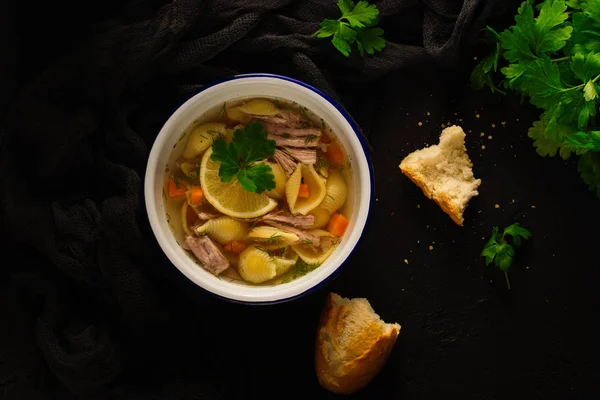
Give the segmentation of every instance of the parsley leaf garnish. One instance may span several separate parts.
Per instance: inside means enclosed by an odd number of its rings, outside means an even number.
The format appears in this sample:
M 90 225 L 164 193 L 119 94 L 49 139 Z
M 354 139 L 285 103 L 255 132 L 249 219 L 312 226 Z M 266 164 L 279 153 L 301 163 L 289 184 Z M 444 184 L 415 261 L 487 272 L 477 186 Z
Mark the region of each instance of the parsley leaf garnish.
M 529 98 L 530 103 L 543 110 L 539 121 L 534 122 L 529 132 L 538 153 L 543 156 L 559 156 L 566 160 L 573 154 L 583 157 L 587 152 L 600 150 L 600 121 L 597 117 L 600 105 L 600 2 L 596 0 L 551 0 L 539 1 L 527 0 L 522 3 L 515 18 L 515 24 L 499 34 L 488 26 L 486 33 L 494 44 L 494 50 L 477 65 L 470 76 L 473 89 L 480 89 L 487 85 L 494 92 L 502 92 L 498 87 L 514 90 Z M 580 173 L 585 182 L 600 196 L 600 164 L 598 157 L 588 156 L 581 162 Z M 500 70 L 503 78 L 498 84 L 493 80 L 493 73 Z
M 220 162 L 219 173 L 222 182 L 227 183 L 236 177 L 244 189 L 250 192 L 262 193 L 266 190 L 271 190 L 275 188 L 274 176 L 270 167 L 264 163 L 256 162 L 273 156 L 276 144 L 274 140 L 267 140 L 268 134 L 260 123 L 255 122 L 248 125 L 243 129 L 239 129 L 234 132 L 233 141 L 228 143 L 221 139 L 215 140 L 213 147 L 212 160 Z
M 385 41 L 383 38 L 384 30 L 376 26 L 379 22 L 379 11 L 376 5 L 372 5 L 365 1 L 360 1 L 356 4 L 350 0 L 339 0 L 337 4 L 343 15 L 337 20 L 327 19 L 323 20 L 320 24 L 320 29 L 312 35 L 319 38 L 332 37 L 332 43 L 336 49 L 346 56 L 350 55 L 352 43 L 356 43 L 360 55 L 364 56 L 365 52 L 371 55 L 376 51 L 381 51 L 385 46 Z
M 504 273 L 508 289 L 511 289 L 507 271 L 511 267 L 515 255 L 515 251 L 513 246 L 507 242 L 505 238 L 507 235 L 512 237 L 512 243 L 517 247 L 521 245 L 523 239 L 529 239 L 532 234 L 518 223 L 515 223 L 503 229 L 505 230 L 500 235 L 498 226 L 493 228 L 492 236 L 481 252 L 481 256 L 485 258 L 486 265 L 489 265 L 493 262 Z

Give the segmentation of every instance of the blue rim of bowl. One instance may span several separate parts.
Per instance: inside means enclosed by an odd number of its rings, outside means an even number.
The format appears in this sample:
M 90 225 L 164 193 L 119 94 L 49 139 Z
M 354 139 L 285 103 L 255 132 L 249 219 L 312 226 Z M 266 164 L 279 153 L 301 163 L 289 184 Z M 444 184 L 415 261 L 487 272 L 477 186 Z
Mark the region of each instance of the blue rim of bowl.
M 240 74 L 222 78 L 215 80 L 199 89 L 192 92 L 177 106 L 177 109 L 191 98 L 207 89 L 222 83 L 239 79 L 264 77 L 278 79 L 294 83 L 300 86 L 310 90 L 323 98 L 336 108 L 336 109 L 350 125 L 355 134 L 358 138 L 366 158 L 369 171 L 370 187 L 370 201 L 363 232 L 367 229 L 369 223 L 374 196 L 374 168 L 367 141 L 354 120 L 338 102 L 321 90 L 299 80 L 289 77 L 281 75 L 265 73 L 250 73 L 246 74 Z M 348 255 L 332 273 L 315 285 L 300 293 L 293 296 L 271 301 L 257 302 L 252 302 L 232 299 L 212 292 L 198 285 L 195 285 L 212 296 L 226 301 L 232 303 L 250 306 L 258 305 L 262 305 L 266 306 L 284 303 L 294 300 L 312 293 L 321 288 L 327 283 L 338 275 L 344 265 L 353 255 L 362 239 L 362 232 L 360 237 Z

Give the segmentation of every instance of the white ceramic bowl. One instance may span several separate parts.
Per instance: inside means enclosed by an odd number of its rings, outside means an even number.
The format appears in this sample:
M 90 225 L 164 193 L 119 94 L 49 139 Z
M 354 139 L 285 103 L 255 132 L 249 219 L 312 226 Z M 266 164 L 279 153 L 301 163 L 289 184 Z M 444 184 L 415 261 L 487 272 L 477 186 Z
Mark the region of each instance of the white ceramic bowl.
M 172 263 L 189 279 L 207 291 L 223 298 L 243 303 L 268 304 L 290 300 L 305 294 L 324 282 L 334 274 L 347 259 L 359 241 L 367 220 L 372 196 L 372 170 L 365 144 L 355 124 L 342 107 L 324 93 L 302 82 L 287 77 L 267 74 L 248 74 L 235 76 L 208 86 L 181 105 L 163 126 L 154 143 L 148 161 L 145 179 L 145 201 L 150 224 L 160 246 Z M 306 107 L 320 117 L 330 126 L 345 150 L 352 165 L 352 179 L 349 183 L 348 210 L 350 225 L 335 251 L 322 265 L 306 275 L 288 283 L 269 286 L 251 286 L 219 279 L 195 263 L 177 243 L 166 219 L 162 195 L 165 169 L 171 150 L 181 134 L 192 122 L 217 105 L 240 98 L 250 97 L 275 97 L 295 102 Z

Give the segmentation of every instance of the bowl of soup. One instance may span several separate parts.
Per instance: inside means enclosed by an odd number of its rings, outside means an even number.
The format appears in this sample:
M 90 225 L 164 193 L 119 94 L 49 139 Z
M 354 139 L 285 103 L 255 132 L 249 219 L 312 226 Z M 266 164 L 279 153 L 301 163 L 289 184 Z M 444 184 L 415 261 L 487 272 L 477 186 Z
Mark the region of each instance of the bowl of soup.
M 332 277 L 349 257 L 357 245 L 365 227 L 372 197 L 372 167 L 365 144 L 354 122 L 341 106 L 321 91 L 292 78 L 266 74 L 251 74 L 231 77 L 208 86 L 181 105 L 166 122 L 156 138 L 149 156 L 145 178 L 145 201 L 150 225 L 161 248 L 176 268 L 194 283 L 212 294 L 236 302 L 256 304 L 269 304 L 291 300 L 309 292 Z

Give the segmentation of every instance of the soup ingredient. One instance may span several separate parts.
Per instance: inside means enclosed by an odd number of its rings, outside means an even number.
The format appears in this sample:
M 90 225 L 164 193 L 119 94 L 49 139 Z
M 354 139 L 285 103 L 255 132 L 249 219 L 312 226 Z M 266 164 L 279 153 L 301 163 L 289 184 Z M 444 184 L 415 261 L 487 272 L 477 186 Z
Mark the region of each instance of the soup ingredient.
M 353 1 L 349 0 L 339 0 L 337 4 L 343 15 L 337 20 L 327 19 L 323 20 L 320 24 L 320 29 L 312 35 L 319 38 L 325 38 L 333 36 L 332 43 L 343 55 L 348 56 L 351 51 L 351 45 L 355 42 L 361 57 L 366 53 L 372 55 L 376 51 L 380 51 L 384 48 L 386 44 L 383 38 L 384 30 L 376 26 L 379 22 L 379 11 L 376 5 L 371 5 L 366 1 L 360 1 L 355 5 Z
M 531 1 L 523 2 L 519 8 L 514 25 L 499 34 L 491 28 L 486 28 L 494 42 L 494 50 L 477 65 L 471 76 L 472 85 L 476 90 L 488 86 L 494 91 L 498 91 L 493 78 L 494 72 L 501 71 L 503 80 L 497 85 L 516 91 L 529 98 L 530 103 L 543 110 L 539 121 L 534 122 L 528 133 L 533 140 L 538 153 L 542 156 L 554 156 L 558 154 L 565 160 L 573 154 L 579 156 L 578 169 L 585 183 L 600 197 L 600 125 L 596 116 L 600 105 L 600 5 L 598 0 L 565 1 L 561 0 L 545 0 L 534 7 Z
M 305 243 L 311 244 L 316 246 L 320 246 L 320 237 L 313 235 L 309 232 L 287 225 L 271 221 L 265 221 L 268 225 L 290 233 L 294 234 L 298 237 L 300 242 Z
M 339 237 L 343 235 L 347 228 L 349 224 L 349 222 L 347 218 L 341 214 L 335 214 L 331 216 L 328 225 L 328 231 L 332 234 Z
M 485 258 L 486 265 L 489 265 L 493 262 L 504 273 L 508 289 L 512 289 L 511 288 L 507 272 L 512 265 L 515 254 L 514 248 L 506 239 L 507 235 L 512 237 L 512 243 L 518 247 L 522 244 L 522 239 L 528 240 L 532 235 L 531 232 L 524 228 L 518 223 L 514 223 L 504 229 L 503 233 L 499 234 L 499 228 L 494 226 L 491 238 L 484 247 L 481 256 Z
M 213 274 L 218 275 L 229 267 L 229 262 L 212 240 L 206 236 L 194 237 L 196 236 L 187 236 L 185 241 L 187 246 L 190 248 L 193 253 L 203 266 L 206 269 Z
M 301 228 L 310 228 L 314 223 L 314 215 L 308 215 L 304 216 L 300 215 L 295 216 L 287 214 L 281 213 L 274 213 L 266 215 L 262 218 L 262 221 L 269 221 L 278 222 L 290 225 Z
M 315 349 L 315 369 L 320 384 L 325 388 L 333 392 L 343 394 L 350 394 L 366 386 L 377 374 L 382 369 L 394 346 L 401 328 L 397 323 L 391 324 L 385 323 L 373 309 L 368 300 L 364 298 L 349 299 L 341 297 L 334 293 L 330 293 L 326 301 L 320 318 Z
M 243 241 L 235 240 L 227 243 L 223 245 L 223 250 L 226 252 L 237 254 L 241 253 L 247 246 L 246 245 Z
M 319 240 L 303 240 L 291 246 L 293 249 L 303 261 L 309 264 L 321 264 L 329 257 L 335 248 L 334 244 L 338 243 L 338 239 L 330 233 L 324 230 L 318 229 L 308 231 L 308 233 Z
M 309 198 L 310 196 L 310 191 L 309 186 L 310 185 L 301 183 L 299 188 L 298 197 L 299 198 Z
M 315 164 L 317 160 L 317 154 L 316 149 L 296 148 L 289 147 L 285 149 L 286 154 L 287 153 L 299 162 L 305 164 Z
M 190 133 L 188 141 L 183 153 L 183 157 L 189 160 L 197 157 L 203 153 L 208 148 L 212 145 L 214 141 L 222 135 L 225 135 L 225 124 L 212 122 L 210 123 L 206 123 L 199 126 Z
M 277 147 L 291 147 L 310 148 L 314 148 L 318 147 L 318 141 L 308 136 L 304 137 L 296 137 L 281 135 L 282 136 L 277 135 L 269 134 L 268 139 L 275 141 Z
M 296 163 L 290 156 L 290 155 L 278 149 L 275 149 L 274 156 L 275 161 L 279 164 L 286 174 L 288 177 L 295 171 L 296 167 Z
M 227 108 L 226 111 L 227 118 L 232 121 L 246 123 L 250 122 L 250 121 L 252 117 L 246 113 L 242 111 L 239 107 L 234 107 L 230 108 Z
M 202 220 L 208 220 L 220 217 L 221 216 L 220 214 L 204 212 L 200 212 L 198 213 L 197 214 L 198 218 Z
M 256 99 L 248 102 L 240 106 L 239 109 L 243 112 L 247 114 L 257 115 L 262 116 L 273 116 L 279 114 L 279 109 L 275 105 L 275 104 L 267 100 L 261 99 Z
M 298 235 L 270 226 L 259 226 L 252 229 L 247 235 L 247 239 L 251 241 L 258 242 L 263 245 L 276 248 L 279 247 L 285 247 L 300 240 Z
M 211 160 L 220 162 L 219 175 L 223 183 L 229 183 L 235 176 L 243 188 L 249 192 L 255 192 L 260 194 L 266 190 L 274 189 L 276 185 L 270 168 L 267 164 L 256 162 L 273 156 L 275 148 L 275 141 L 267 139 L 267 134 L 260 123 L 254 122 L 241 129 L 235 131 L 232 144 L 221 140 L 215 140 Z
M 185 193 L 188 197 L 188 203 L 193 206 L 197 206 L 202 204 L 203 202 L 204 196 L 202 191 L 201 188 L 194 187 L 189 191 Z
M 475 179 L 473 175 L 472 164 L 467 154 L 465 144 L 465 134 L 460 126 L 452 126 L 443 130 L 440 139 L 439 145 L 434 145 L 411 153 L 402 161 L 399 167 L 404 174 L 423 190 L 424 195 L 434 200 L 452 219 L 457 225 L 462 226 L 464 221 L 463 214 L 471 198 L 479 194 L 477 189 L 481 183 L 481 179 Z
M 187 189 L 187 185 L 178 178 L 176 177 L 170 179 L 169 184 L 169 197 L 172 198 L 179 198 L 185 196 L 186 191 Z
M 261 283 L 274 278 L 277 274 L 277 267 L 274 258 L 267 251 L 256 246 L 250 246 L 240 254 L 239 265 L 238 269 L 240 274 L 244 280 L 255 283 Z
M 263 122 L 261 123 L 265 129 L 267 133 L 287 137 L 304 137 L 304 138 L 312 136 L 318 139 L 321 135 L 321 130 L 316 128 L 290 128 L 283 125 L 271 124 Z
M 234 179 L 224 184 L 219 176 L 220 163 L 211 160 L 212 149 L 208 148 L 202 159 L 200 179 L 204 195 L 209 203 L 222 213 L 231 217 L 240 218 L 255 218 L 266 214 L 274 209 L 277 205 L 277 201 L 263 194 L 252 193 L 244 189 L 238 180 Z
M 263 121 L 269 124 L 281 125 L 286 127 L 293 128 L 299 128 L 306 127 L 308 121 L 299 114 L 290 110 L 286 109 L 279 109 L 277 114 L 274 116 L 254 116 L 257 120 Z
M 249 224 L 229 217 L 218 217 L 220 218 L 211 219 L 202 225 L 196 228 L 196 233 L 200 235 L 209 235 L 214 240 L 223 245 L 231 241 L 244 239 L 248 231 Z
M 326 188 L 324 180 L 317 174 L 312 165 L 308 165 L 298 164 L 295 172 L 290 177 L 286 185 L 286 197 L 290 210 L 294 214 L 300 214 L 305 215 L 320 204 L 323 200 L 326 194 Z M 304 198 L 299 197 L 300 187 L 302 183 L 307 184 L 309 188 L 309 198 Z
M 332 214 L 341 208 L 345 202 L 347 197 L 347 186 L 340 172 L 336 170 L 332 170 L 329 174 L 326 184 L 326 195 L 319 207 L 330 214 Z
M 345 158 L 344 153 L 340 145 L 333 141 L 327 148 L 326 156 L 330 166 L 337 167 L 345 164 Z
M 285 186 L 287 181 L 287 177 L 285 173 L 278 163 L 271 162 L 265 162 L 270 167 L 274 177 L 275 185 L 275 189 L 271 190 L 265 192 L 266 195 L 272 198 L 280 200 L 285 197 Z
M 328 224 L 331 214 L 325 210 L 320 206 L 318 206 L 318 207 L 311 211 L 309 215 L 313 216 L 314 220 L 314 222 L 311 228 L 322 228 L 326 226 Z

